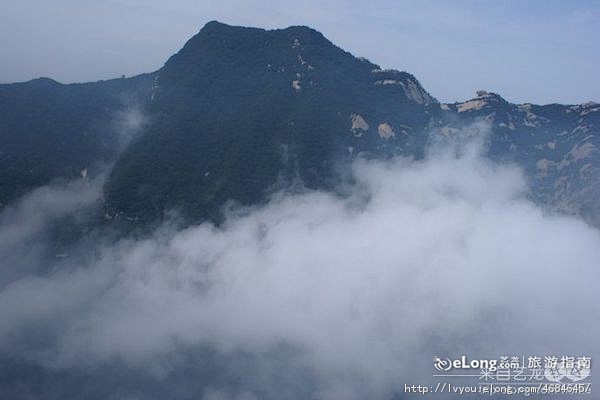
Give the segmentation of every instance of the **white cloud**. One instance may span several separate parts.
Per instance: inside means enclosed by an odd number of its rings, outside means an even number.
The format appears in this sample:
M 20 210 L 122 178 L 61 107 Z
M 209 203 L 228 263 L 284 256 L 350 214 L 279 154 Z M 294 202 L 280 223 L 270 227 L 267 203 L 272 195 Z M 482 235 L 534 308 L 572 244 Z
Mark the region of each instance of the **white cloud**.
M 520 354 L 565 354 L 598 355 L 598 297 L 594 286 L 599 277 L 600 233 L 575 218 L 547 214 L 526 199 L 525 181 L 517 167 L 493 164 L 480 157 L 480 145 L 471 143 L 449 151 L 432 151 L 425 160 L 357 161 L 353 169 L 357 181 L 347 197 L 318 192 L 276 195 L 266 206 L 231 216 L 221 228 L 205 224 L 174 233 L 166 228 L 143 240 L 123 240 L 116 244 L 101 244 L 85 264 L 39 276 L 28 276 L 12 282 L 0 291 L 0 351 L 36 359 L 46 365 L 76 368 L 117 358 L 141 368 L 182 347 L 209 345 L 226 354 L 240 350 L 261 355 L 284 343 L 297 349 L 303 363 L 319 377 L 317 398 L 381 398 L 413 381 L 426 380 L 431 376 L 431 358 L 439 353 L 478 357 Z M 206 398 L 234 398 L 218 387 L 204 394 Z M 45 340 L 30 344 L 31 332 L 40 332 Z

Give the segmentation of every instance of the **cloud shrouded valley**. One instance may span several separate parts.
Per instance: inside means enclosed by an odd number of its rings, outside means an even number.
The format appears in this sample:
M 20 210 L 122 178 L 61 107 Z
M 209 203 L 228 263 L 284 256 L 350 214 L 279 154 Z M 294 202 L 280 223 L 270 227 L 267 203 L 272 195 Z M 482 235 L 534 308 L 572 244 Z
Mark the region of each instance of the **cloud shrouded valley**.
M 432 375 L 432 356 L 468 354 L 477 357 L 522 354 L 598 354 L 598 298 L 593 283 L 599 279 L 600 233 L 579 219 L 547 213 L 528 199 L 527 181 L 517 166 L 494 164 L 485 158 L 480 140 L 469 140 L 457 147 L 434 146 L 422 161 L 401 158 L 385 161 L 356 160 L 351 168 L 354 182 L 343 190 L 345 196 L 311 191 L 278 193 L 264 206 L 230 211 L 221 227 L 207 223 L 179 230 L 164 226 L 147 238 L 112 241 L 98 234 L 73 256 L 46 258 L 32 249 L 44 246 L 44 226 L 61 214 L 92 202 L 99 193 L 95 182 L 40 189 L 3 213 L 0 226 L 2 268 L 0 290 L 0 352 L 5 357 L 50 371 L 98 370 L 114 364 L 153 380 L 164 380 L 187 364 L 186 353 L 208 349 L 220 361 L 213 366 L 236 376 L 234 385 L 225 379 L 213 379 L 211 387 L 194 394 L 207 399 L 297 398 L 307 395 L 285 383 L 300 380 L 311 397 L 324 399 L 385 398 L 400 391 L 405 383 L 426 382 Z M 28 265 L 18 274 L 7 273 L 16 264 Z M 137 398 L 123 388 L 122 398 Z M 229 367 L 237 362 L 250 368 Z M 286 368 L 277 368 L 283 358 Z

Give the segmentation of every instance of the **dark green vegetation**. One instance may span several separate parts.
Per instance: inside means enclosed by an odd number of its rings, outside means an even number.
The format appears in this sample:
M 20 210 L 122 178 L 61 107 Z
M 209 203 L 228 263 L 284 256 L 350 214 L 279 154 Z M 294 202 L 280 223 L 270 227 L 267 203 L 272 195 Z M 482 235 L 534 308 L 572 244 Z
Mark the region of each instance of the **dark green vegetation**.
M 426 92 L 410 73 L 382 69 L 337 47 L 313 29 L 299 26 L 270 31 L 230 26 L 211 21 L 155 74 L 80 85 L 62 85 L 47 79 L 0 86 L 0 201 L 5 204 L 32 188 L 58 177 L 71 177 L 101 161 L 112 160 L 119 154 L 104 189 L 104 205 L 109 219 L 144 225 L 161 219 L 173 209 L 181 213 L 189 223 L 208 219 L 219 220 L 221 208 L 229 199 L 246 205 L 262 201 L 268 192 L 299 180 L 308 188 L 331 188 L 337 183 L 339 167 L 361 153 L 376 156 L 399 154 L 421 157 L 426 143 L 434 135 L 454 135 L 462 126 L 484 120 L 492 127 L 490 154 L 495 158 L 517 161 L 528 171 L 536 199 L 571 213 L 582 213 L 594 222 L 599 210 L 598 105 L 514 105 L 493 94 L 482 92 L 474 99 L 464 103 L 440 104 Z M 143 109 L 149 124 L 140 137 L 120 153 L 117 129 L 110 123 L 116 112 L 134 103 Z
M 381 88 L 373 83 L 391 74 L 373 74 L 376 65 L 358 59 L 331 44 L 320 33 L 305 27 L 293 27 L 278 31 L 232 27 L 213 22 L 209 24 L 166 63 L 159 73 L 149 111 L 156 118 L 143 139 L 132 145 L 118 161 L 106 189 L 108 203 L 115 211 L 140 220 L 154 219 L 167 209 L 176 208 L 195 220 L 207 217 L 216 218 L 220 206 L 230 198 L 247 205 L 259 201 L 267 189 L 279 180 L 291 180 L 297 175 L 310 188 L 329 187 L 332 182 L 334 165 L 339 156 L 347 153 L 348 146 L 364 145 L 370 140 L 374 146 L 379 142 L 376 134 L 358 140 L 350 131 L 352 114 L 356 113 L 375 121 L 390 117 L 390 122 L 402 122 L 420 125 L 426 123 L 425 106 L 409 100 L 400 86 Z M 412 76 L 402 73 L 397 78 L 418 85 Z
M 80 176 L 82 170 L 94 167 L 97 163 L 108 161 L 115 156 L 119 146 L 119 134 L 113 123 L 124 106 L 139 103 L 149 96 L 149 86 L 154 78 L 150 75 L 142 75 L 129 79 L 119 79 L 89 83 L 64 85 L 45 77 L 22 83 L 0 85 L 0 204 L 4 205 L 35 187 L 42 186 L 59 177 L 69 178 Z

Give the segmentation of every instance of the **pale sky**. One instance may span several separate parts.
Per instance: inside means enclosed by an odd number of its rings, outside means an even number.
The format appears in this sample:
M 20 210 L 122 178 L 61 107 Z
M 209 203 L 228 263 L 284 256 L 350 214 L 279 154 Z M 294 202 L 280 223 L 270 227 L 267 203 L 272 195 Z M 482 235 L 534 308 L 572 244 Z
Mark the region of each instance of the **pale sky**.
M 496 92 L 513 102 L 559 103 L 579 103 L 592 100 L 600 101 L 600 82 L 598 68 L 600 61 L 600 1 L 517 0 L 495 1 L 406 1 L 376 0 L 364 1 L 314 0 L 289 2 L 273 0 L 254 1 L 246 0 L 193 1 L 189 0 L 3 0 L 0 9 L 0 82 L 23 81 L 42 76 L 50 77 L 62 82 L 81 82 L 149 72 L 157 69 L 209 20 L 217 20 L 230 24 L 279 29 L 291 25 L 308 25 L 320 31 L 334 43 L 357 56 L 363 56 L 385 68 L 395 68 L 413 73 L 431 94 L 443 102 L 470 99 L 478 88 Z

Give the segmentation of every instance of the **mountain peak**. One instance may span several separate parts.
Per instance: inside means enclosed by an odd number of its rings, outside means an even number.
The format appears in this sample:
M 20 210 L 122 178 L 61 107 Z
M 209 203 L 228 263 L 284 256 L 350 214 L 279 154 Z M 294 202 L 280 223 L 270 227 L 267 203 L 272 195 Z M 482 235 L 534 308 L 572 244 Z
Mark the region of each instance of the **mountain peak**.
M 215 34 L 224 33 L 239 32 L 243 32 L 244 30 L 265 31 L 265 29 L 259 28 L 241 26 L 231 25 L 216 20 L 212 20 L 207 23 L 200 29 L 199 34 L 205 33 Z
M 298 36 L 298 38 L 319 38 L 324 39 L 322 33 L 311 27 L 303 25 L 293 25 L 285 28 L 268 30 L 261 28 L 243 26 L 231 25 L 219 21 L 213 20 L 205 24 L 200 30 L 197 35 L 191 38 L 190 41 L 193 41 L 196 37 L 213 36 L 217 35 L 246 34 L 250 32 L 266 34 L 281 34 L 291 36 Z
M 495 93 L 484 90 L 476 90 L 476 97 L 466 101 L 454 103 L 453 105 L 459 113 L 465 112 L 476 111 L 494 106 L 501 105 L 505 105 L 509 104 L 506 100 L 499 95 Z
M 133 218 L 152 219 L 171 207 L 177 207 L 179 199 L 190 199 L 181 212 L 195 219 L 218 215 L 221 203 L 229 198 L 249 205 L 261 199 L 267 188 L 285 178 L 299 177 L 308 188 L 332 187 L 336 178 L 333 160 L 348 160 L 353 153 L 368 152 L 385 147 L 391 150 L 404 144 L 409 131 L 428 123 L 430 117 L 424 109 L 435 101 L 412 75 L 394 70 L 383 70 L 373 63 L 358 58 L 336 46 L 317 31 L 307 26 L 294 26 L 272 30 L 232 26 L 212 20 L 160 69 L 152 90 L 151 111 L 159 115 L 144 137 L 128 150 L 127 162 L 118 162 L 106 187 L 107 205 Z M 165 183 L 157 182 L 172 173 L 180 177 L 194 177 L 180 182 Z M 139 191 L 133 180 L 157 195 L 151 198 Z M 146 154 L 152 159 L 153 172 L 149 173 Z M 155 187 L 169 187 L 164 193 L 153 192 Z M 363 121 L 357 129 L 353 120 Z
M 179 52 L 169 59 L 168 64 L 181 61 L 193 64 L 203 63 L 202 58 L 217 56 L 216 59 L 221 59 L 229 53 L 237 53 L 241 61 L 255 59 L 258 53 L 263 53 L 267 47 L 283 54 L 287 53 L 291 49 L 298 53 L 300 46 L 307 46 L 321 49 L 326 48 L 340 50 L 316 30 L 307 26 L 290 26 L 286 28 L 269 30 L 260 28 L 230 25 L 217 21 L 210 21 L 203 26 L 197 34 L 190 38 Z
M 57 86 L 61 84 L 55 80 L 51 78 L 45 77 L 38 77 L 40 78 L 33 79 L 29 81 L 24 82 L 33 86 L 42 87 L 53 86 Z
M 286 28 L 269 30 L 258 28 L 227 25 L 217 21 L 210 21 L 196 35 L 189 39 L 180 51 L 171 57 L 159 72 L 160 87 L 164 87 L 170 81 L 186 86 L 187 90 L 195 90 L 201 87 L 205 80 L 224 79 L 239 87 L 282 84 L 286 88 L 299 86 L 292 81 L 304 81 L 306 87 L 322 87 L 331 83 L 339 82 L 338 75 L 346 75 L 346 79 L 357 79 L 357 73 L 363 79 L 370 79 L 371 75 L 370 71 L 378 66 L 367 62 L 362 62 L 336 46 L 315 29 L 305 26 L 290 26 Z
M 498 94 L 493 92 L 489 92 L 485 90 L 477 90 L 476 93 L 476 99 L 487 99 L 493 101 L 502 102 L 506 102 L 506 101 L 503 97 Z
M 275 29 L 267 29 L 254 27 L 250 27 L 238 25 L 232 25 L 222 22 L 215 20 L 211 20 L 204 25 L 199 32 L 206 31 L 224 31 L 231 30 L 253 30 L 266 32 L 275 31 L 284 31 L 294 33 L 305 33 L 316 34 L 322 36 L 320 32 L 313 28 L 305 25 L 292 25 L 285 28 Z
M 302 25 L 295 25 L 284 28 L 276 29 L 267 29 L 252 27 L 230 25 L 217 21 L 210 21 L 201 28 L 197 35 L 190 38 L 182 50 L 190 47 L 195 48 L 207 42 L 211 42 L 216 45 L 221 45 L 226 44 L 227 46 L 251 43 L 254 46 L 266 43 L 272 44 L 277 43 L 281 44 L 287 42 L 296 47 L 307 44 L 320 47 L 337 47 L 327 39 L 322 33 L 311 27 Z
M 212 20 L 207 23 L 206 23 L 202 29 L 221 29 L 233 27 L 231 25 L 221 22 L 217 20 Z

